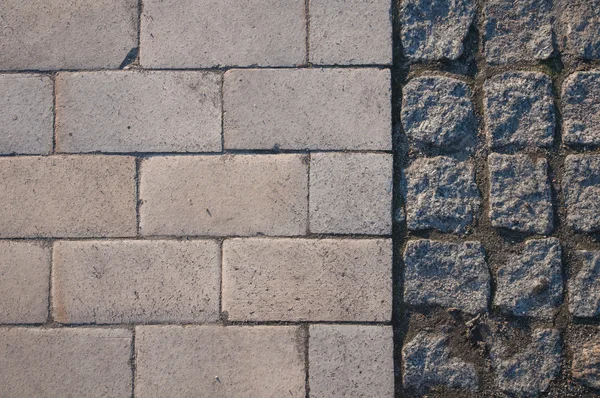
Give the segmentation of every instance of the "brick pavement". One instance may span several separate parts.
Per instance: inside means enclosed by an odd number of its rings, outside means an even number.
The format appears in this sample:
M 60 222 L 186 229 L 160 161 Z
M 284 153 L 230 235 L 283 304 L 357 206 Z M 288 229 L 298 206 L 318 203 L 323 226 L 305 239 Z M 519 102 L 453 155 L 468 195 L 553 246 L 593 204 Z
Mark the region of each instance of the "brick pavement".
M 314 397 L 501 397 L 510 396 L 591 397 L 600 395 L 600 152 L 600 2 L 596 0 L 136 0 L 30 1 L 4 0 L 0 7 L 0 397 L 7 397 Z

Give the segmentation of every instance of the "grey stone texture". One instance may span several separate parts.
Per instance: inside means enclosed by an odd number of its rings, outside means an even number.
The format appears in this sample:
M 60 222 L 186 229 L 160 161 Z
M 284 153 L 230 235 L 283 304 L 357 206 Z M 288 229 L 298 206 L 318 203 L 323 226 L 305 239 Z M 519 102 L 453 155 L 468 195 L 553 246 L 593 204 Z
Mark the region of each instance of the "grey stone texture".
M 137 47 L 138 15 L 138 0 L 81 0 L 77 1 L 59 0 L 54 1 L 40 0 L 3 0 L 0 4 L 1 25 L 0 32 L 0 70 L 46 70 L 69 69 L 117 69 L 131 50 Z
M 569 304 L 569 309 L 571 314 L 578 317 L 596 317 L 600 315 L 600 252 L 592 251 L 578 251 L 576 254 L 581 268 L 570 278 L 568 286 Z
M 448 335 L 443 332 L 422 331 L 404 345 L 402 352 L 403 370 L 403 384 L 406 389 L 416 392 L 424 393 L 430 388 L 443 386 L 449 388 L 458 389 L 477 390 L 479 383 L 475 366 L 451 355 L 448 345 Z
M 217 321 L 219 317 L 220 271 L 220 246 L 217 241 L 203 240 L 149 240 L 143 241 L 135 240 L 109 241 L 88 240 L 84 241 L 59 241 L 54 244 L 53 269 L 52 277 L 53 313 L 54 320 L 61 323 L 88 324 L 104 324 L 158 322 L 197 323 Z
M 579 232 L 594 232 L 600 230 L 600 155 L 570 155 L 565 158 L 563 182 L 563 192 L 565 204 L 567 212 L 567 220 L 571 227 Z
M 418 230 L 435 229 L 442 232 L 465 233 L 479 210 L 481 202 L 480 194 L 476 185 L 474 171 L 471 164 L 443 156 L 431 158 L 419 158 L 412 162 L 409 167 L 404 170 L 401 185 L 406 212 L 406 219 L 408 230 Z
M 220 66 L 295 66 L 306 62 L 306 41 L 305 8 L 304 0 L 248 0 L 243 2 L 236 0 L 145 0 L 141 17 L 140 54 L 141 65 L 146 68 L 212 68 Z
M 486 311 L 490 292 L 490 274 L 485 259 L 484 247 L 478 242 L 469 242 L 457 243 L 428 240 L 409 240 L 404 253 L 404 301 L 411 306 L 434 305 L 449 308 L 455 308 L 470 314 Z
M 0 324 L 46 323 L 48 316 L 48 304 L 51 258 L 51 246 L 44 242 L 28 241 L 0 241 Z
M 391 326 L 351 325 L 310 325 L 309 330 L 309 376 L 310 396 L 314 398 L 353 398 L 365 397 L 394 398 L 393 330 Z
M 15 327 L 0 329 L 0 396 L 7 398 L 35 397 L 40 398 L 75 397 L 97 398 L 106 397 L 125 398 L 131 396 L 132 386 L 131 355 L 132 331 L 123 329 L 63 328 L 48 329 Z
M 554 329 L 535 329 L 532 334 L 531 343 L 509 359 L 499 359 L 495 364 L 498 387 L 504 392 L 519 397 L 536 397 L 540 394 L 547 391 L 552 381 L 559 375 L 561 367 L 562 346 L 561 337 L 559 331 Z
M 575 72 L 564 80 L 562 88 L 563 143 L 570 145 L 592 145 L 596 146 L 600 145 L 600 71 L 591 71 L 587 72 Z
M 495 305 L 516 316 L 529 316 L 539 318 L 551 319 L 562 302 L 563 292 L 561 249 L 559 240 L 554 238 L 531 240 L 526 242 L 521 252 L 517 255 L 512 256 L 498 269 L 494 302 Z
M 600 8 L 600 0 L 555 0 L 555 12 L 557 23 L 558 42 L 562 53 L 566 54 L 582 59 L 590 60 L 600 58 L 600 13 L 597 12 Z
M 0 154 L 47 154 L 53 151 L 53 125 L 54 121 L 53 108 L 53 80 L 48 76 L 32 74 L 0 74 L 0 134 Z
M 475 16 L 475 2 L 471 0 L 402 0 L 400 4 L 401 37 L 404 54 L 412 61 L 423 62 L 447 59 L 452 60 L 458 59 L 463 53 L 464 41 Z
M 143 235 L 199 235 L 223 236 L 232 235 L 305 235 L 307 230 L 308 196 L 308 167 L 305 155 L 296 154 L 280 154 L 276 155 L 164 156 L 144 159 L 141 165 L 140 192 L 140 230 Z
M 305 338 L 299 326 L 209 326 L 136 326 L 136 348 L 135 396 L 149 398 L 178 397 L 245 398 L 266 397 L 305 398 Z
M 552 0 L 488 0 L 485 4 L 485 22 L 483 34 L 484 38 L 484 49 L 487 62 L 491 64 L 510 64 L 524 61 L 529 62 L 544 60 L 550 58 L 554 52 L 552 17 Z
M 225 240 L 223 244 L 222 309 L 228 313 L 228 319 L 235 321 L 337 321 L 360 322 L 386 322 L 391 319 L 392 301 L 392 248 L 390 239 L 308 239 L 239 238 Z
M 471 91 L 467 84 L 459 80 L 443 76 L 424 76 L 412 79 L 404 86 L 401 116 L 404 131 L 408 137 L 416 146 L 426 148 L 434 148 L 448 151 L 458 149 L 463 150 L 471 144 L 477 132 L 476 121 L 471 100 Z
M 548 147 L 553 144 L 555 125 L 555 111 L 551 77 L 545 74 L 536 72 L 510 72 L 498 75 L 486 80 L 484 86 L 484 112 L 485 128 L 488 144 L 492 149 L 506 146 L 525 147 Z
M 310 0 L 308 6 L 310 15 L 309 34 L 309 61 L 314 64 L 322 65 L 391 64 L 392 60 L 392 40 L 391 3 L 387 0 Z
M 202 152 L 221 151 L 221 89 L 222 79 L 220 74 L 191 71 L 101 71 L 94 72 L 60 73 L 56 79 L 57 151 L 62 152 Z
M 585 333 L 583 339 L 570 346 L 573 353 L 573 358 L 571 370 L 571 374 L 576 381 L 582 384 L 595 389 L 600 389 L 600 329 L 596 327 L 588 333 Z
M 391 154 L 355 153 L 316 153 L 311 155 L 310 164 L 309 227 L 311 232 L 316 233 L 390 235 L 392 227 L 392 198 L 393 158 Z
M 44 237 L 123 237 L 136 235 L 136 204 L 135 161 L 133 157 L 96 155 L 72 155 L 72 156 L 20 157 L 0 157 L 0 238 Z
M 490 203 L 489 216 L 491 220 L 492 226 L 526 233 L 549 234 L 553 229 L 554 223 L 553 210 L 551 198 L 551 190 L 547 172 L 548 164 L 546 158 L 532 159 L 526 155 L 505 155 L 493 153 L 488 156 L 488 163 L 490 187 Z
M 364 68 L 310 68 L 306 69 L 252 69 L 227 71 L 224 76 L 224 145 L 226 149 L 274 149 L 362 150 L 391 150 L 391 88 L 390 71 L 386 69 Z

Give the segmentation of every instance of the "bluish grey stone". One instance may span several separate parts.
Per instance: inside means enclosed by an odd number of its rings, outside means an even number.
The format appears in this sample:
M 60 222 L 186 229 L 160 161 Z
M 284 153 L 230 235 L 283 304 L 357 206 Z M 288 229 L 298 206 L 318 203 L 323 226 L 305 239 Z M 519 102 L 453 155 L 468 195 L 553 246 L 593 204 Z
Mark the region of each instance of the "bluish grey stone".
M 561 248 L 559 240 L 555 238 L 547 238 L 547 239 L 531 240 L 526 243 L 521 253 L 508 259 L 499 269 L 497 273 L 497 285 L 494 304 L 507 312 L 517 316 L 527 316 L 551 319 L 562 302 L 563 292 Z
M 577 58 L 589 60 L 600 58 L 600 11 L 600 0 L 556 0 L 555 7 L 555 12 L 557 19 L 559 42 L 563 54 L 573 55 Z
M 457 243 L 426 240 L 414 240 L 408 242 L 404 254 L 404 299 L 407 304 L 415 306 L 424 305 L 435 305 L 447 308 L 455 308 L 470 314 L 486 311 L 490 292 L 490 273 L 485 261 L 485 255 L 483 247 L 480 242 L 469 242 Z
M 567 221 L 577 232 L 594 232 L 600 230 L 600 155 L 568 155 L 565 160 L 563 183 L 563 189 L 565 205 L 567 210 Z
M 571 75 L 563 82 L 562 91 L 563 135 L 563 140 L 565 144 L 574 145 L 600 145 L 600 71 L 593 71 L 591 72 L 577 72 Z
M 571 372 L 574 379 L 580 383 L 592 388 L 600 389 L 600 328 L 594 327 L 593 329 L 589 329 L 582 333 L 581 341 L 577 341 L 572 346 L 573 358 Z
M 571 279 L 568 286 L 569 294 L 569 309 L 572 315 L 579 317 L 596 317 L 600 315 L 600 252 L 596 251 L 578 251 L 576 254 L 581 265 L 579 270 Z

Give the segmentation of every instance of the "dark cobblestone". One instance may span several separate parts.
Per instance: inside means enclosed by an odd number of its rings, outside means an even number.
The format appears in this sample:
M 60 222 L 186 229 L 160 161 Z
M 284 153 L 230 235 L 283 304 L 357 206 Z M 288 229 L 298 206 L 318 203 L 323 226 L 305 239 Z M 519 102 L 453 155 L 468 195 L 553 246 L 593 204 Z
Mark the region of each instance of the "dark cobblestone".
M 567 54 L 583 59 L 600 59 L 600 12 L 600 0 L 556 0 L 555 6 L 560 40 L 559 43 L 562 51 Z
M 565 160 L 563 187 L 564 196 L 567 213 L 567 219 L 569 223 L 576 231 L 583 232 L 592 232 L 600 230 L 600 155 L 569 155 Z
M 568 288 L 569 294 L 569 310 L 574 316 L 581 317 L 597 317 L 600 313 L 600 252 L 590 251 L 578 251 L 577 254 L 578 259 L 581 263 L 581 269 L 574 275 L 570 279 Z
M 565 144 L 574 145 L 600 145 L 600 72 L 576 72 L 567 78 L 564 82 L 562 87 L 563 121 L 563 140 Z
M 573 351 L 573 359 L 571 371 L 574 379 L 582 384 L 596 389 L 600 389 L 600 328 L 595 327 L 593 332 L 585 334 L 583 341 L 576 343 L 574 347 L 571 347 Z

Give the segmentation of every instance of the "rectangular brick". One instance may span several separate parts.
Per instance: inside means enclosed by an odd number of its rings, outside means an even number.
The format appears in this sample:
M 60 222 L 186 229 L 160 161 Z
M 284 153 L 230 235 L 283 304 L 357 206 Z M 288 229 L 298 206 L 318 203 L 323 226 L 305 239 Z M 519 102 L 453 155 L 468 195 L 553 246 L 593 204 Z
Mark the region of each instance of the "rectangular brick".
M 135 396 L 148 398 L 171 397 L 249 398 L 260 397 L 280 397 L 305 398 L 305 362 L 304 345 L 305 337 L 300 326 L 192 326 L 188 327 L 174 326 L 141 326 L 136 328 L 136 366 Z
M 75 397 L 98 398 L 103 397 L 130 398 L 132 389 L 132 372 L 130 363 L 132 336 L 130 331 L 122 329 L 109 329 L 71 328 L 53 329 L 23 328 L 1 328 L 0 333 L 0 397 L 7 398 L 35 397 L 40 398 Z
M 9 154 L 13 153 L 26 154 L 46 154 L 52 152 L 53 146 L 53 82 L 49 76 L 30 74 L 6 74 L 0 76 L 0 136 L 0 154 Z
M 48 315 L 48 300 L 51 258 L 51 247 L 43 242 L 11 241 L 0 241 L 0 324 L 31 323 L 43 323 L 47 321 Z
M 192 71 L 103 71 L 105 72 L 60 73 L 57 78 L 57 151 L 64 152 L 202 152 L 221 151 L 221 78 L 220 74 Z
M 237 0 L 145 0 L 141 20 L 141 64 L 147 68 L 188 68 L 228 66 L 293 66 L 305 62 L 306 52 L 305 0 L 248 0 L 241 2 Z
M 386 321 L 391 320 L 392 296 L 392 254 L 391 241 L 387 239 L 358 240 L 354 239 L 294 239 L 243 238 L 227 240 L 223 243 L 223 279 L 222 306 L 231 321 Z
M 132 48 L 137 47 L 138 16 L 138 0 L 80 0 L 76 1 L 58 0 L 54 1 L 40 0 L 3 0 L 0 4 L 0 12 L 2 24 L 0 31 L 0 69 L 40 69 L 44 70 L 67 69 L 118 68 Z
M 142 241 L 127 240 L 123 241 L 59 241 L 54 245 L 53 288 L 53 308 L 54 320 L 63 323 L 95 323 L 99 324 L 114 323 L 171 322 L 187 323 L 217 321 L 219 316 L 220 272 L 220 246 L 218 242 L 205 240 L 178 241 L 172 240 L 156 240 Z
M 391 150 L 391 92 L 390 71 L 386 69 L 263 69 L 231 70 L 224 74 L 224 146 L 229 149 L 306 149 Z
M 141 234 L 146 235 L 207 235 L 220 236 L 233 235 L 238 236 L 262 234 L 267 235 L 299 235 L 307 233 L 307 210 L 308 172 L 305 156 L 293 154 L 280 155 L 248 155 L 155 157 L 144 160 L 141 167 L 140 194 L 142 202 L 140 210 Z
M 0 158 L 0 237 L 81 237 L 136 236 L 135 160 L 131 157 L 101 156 L 85 156 L 11 157 Z

